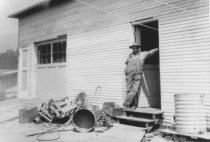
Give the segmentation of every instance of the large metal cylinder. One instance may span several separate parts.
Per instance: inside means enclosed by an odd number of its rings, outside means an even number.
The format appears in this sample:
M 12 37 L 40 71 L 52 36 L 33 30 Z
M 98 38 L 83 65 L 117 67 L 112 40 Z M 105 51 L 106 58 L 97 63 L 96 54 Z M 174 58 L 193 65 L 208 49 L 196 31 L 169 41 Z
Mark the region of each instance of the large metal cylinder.
M 206 122 L 205 111 L 205 107 L 202 101 L 203 99 L 202 95 L 196 94 L 176 94 L 175 97 L 175 119 L 176 131 L 182 133 L 189 133 L 193 134 L 204 133 L 206 130 Z
M 95 118 L 92 112 L 88 110 L 84 109 L 80 110 L 78 110 L 73 116 L 72 122 L 75 129 L 80 132 L 88 132 L 94 129 L 95 125 L 96 121 L 95 123 Z

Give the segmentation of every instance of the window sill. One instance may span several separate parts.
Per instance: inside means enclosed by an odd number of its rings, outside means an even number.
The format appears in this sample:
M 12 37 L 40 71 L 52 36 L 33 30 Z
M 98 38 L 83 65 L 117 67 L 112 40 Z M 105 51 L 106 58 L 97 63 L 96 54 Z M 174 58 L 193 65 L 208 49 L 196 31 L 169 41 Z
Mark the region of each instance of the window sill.
M 39 64 L 35 67 L 40 68 L 45 68 L 58 67 L 66 67 L 66 62 L 62 62 L 64 63 L 58 63 L 44 64 Z

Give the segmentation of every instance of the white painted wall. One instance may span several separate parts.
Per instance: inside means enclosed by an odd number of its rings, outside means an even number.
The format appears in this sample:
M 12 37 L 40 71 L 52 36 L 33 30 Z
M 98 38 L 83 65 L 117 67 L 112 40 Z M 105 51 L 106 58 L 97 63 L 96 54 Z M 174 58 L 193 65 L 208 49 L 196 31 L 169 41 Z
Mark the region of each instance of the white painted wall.
M 163 16 L 160 20 L 160 62 L 161 84 L 161 98 L 162 110 L 165 111 L 165 123 L 170 126 L 172 117 L 175 113 L 174 98 L 174 94 L 195 94 L 193 93 L 210 95 L 210 56 L 210 48 L 209 25 L 207 24 L 209 20 L 209 1 L 193 1 L 193 3 L 187 5 L 183 4 L 182 7 L 190 10 L 186 12 L 181 12 L 173 13 L 177 10 L 169 9 L 170 14 Z
M 96 95 L 98 101 L 94 101 L 95 104 L 100 104 L 104 101 L 114 101 L 121 104 L 125 96 L 124 63 L 125 58 L 129 52 L 128 45 L 130 44 L 131 34 L 129 22 L 151 17 L 159 20 L 160 46 L 160 64 L 161 86 L 161 108 L 165 113 L 165 123 L 170 125 L 170 118 L 174 113 L 174 94 L 181 93 L 199 93 L 210 94 L 210 55 L 209 20 L 209 0 L 187 0 L 183 1 L 177 0 L 169 1 L 169 4 L 181 7 L 191 12 L 185 12 L 175 8 L 164 5 L 151 0 L 150 1 L 140 0 L 122 0 L 102 1 L 104 0 L 91 1 L 87 0 L 87 2 L 113 14 L 112 15 L 96 10 L 74 1 L 49 9 L 40 12 L 20 19 L 19 36 L 19 46 L 21 47 L 30 45 L 34 42 L 55 38 L 59 35 L 68 34 L 68 41 L 66 74 L 66 87 L 65 94 L 72 97 L 81 91 L 86 91 L 89 96 L 93 98 L 95 89 L 98 85 L 101 86 Z M 34 64 L 36 58 L 30 58 L 31 72 L 35 71 Z M 33 72 L 29 78 L 29 85 L 33 88 L 34 77 Z M 29 87 L 29 96 L 33 96 L 34 91 Z M 123 19 L 118 17 L 120 15 Z

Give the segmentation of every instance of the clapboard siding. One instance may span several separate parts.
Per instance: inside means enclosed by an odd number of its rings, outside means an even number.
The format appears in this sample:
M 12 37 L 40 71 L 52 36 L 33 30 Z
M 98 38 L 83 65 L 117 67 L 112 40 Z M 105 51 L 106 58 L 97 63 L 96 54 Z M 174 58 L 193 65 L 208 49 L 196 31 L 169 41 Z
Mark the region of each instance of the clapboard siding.
M 131 36 L 130 26 L 129 22 L 151 17 L 158 20 L 159 24 L 159 43 L 161 86 L 161 107 L 164 112 L 165 123 L 171 125 L 171 119 L 174 114 L 174 94 L 181 93 L 199 93 L 210 94 L 210 57 L 209 0 L 171 0 L 167 3 L 187 10 L 185 11 L 165 5 L 154 0 L 108 0 L 84 0 L 93 7 L 87 6 L 76 1 L 71 1 L 36 13 L 20 19 L 19 28 L 19 46 L 25 46 L 32 45 L 32 43 L 49 39 L 56 38 L 58 35 L 67 34 L 67 44 L 66 85 L 66 95 L 73 97 L 79 92 L 84 91 L 88 94 L 91 103 L 100 105 L 105 101 L 114 101 L 119 104 L 122 104 L 125 94 L 124 61 L 129 51 L 128 46 L 132 41 Z M 34 51 L 32 46 L 30 46 L 30 59 L 29 71 L 32 71 L 28 75 L 29 96 L 33 96 L 33 81 L 34 77 L 33 73 L 34 69 L 35 59 Z M 95 96 L 95 90 L 97 86 L 100 86 Z
M 201 6 L 201 3 L 197 4 L 201 7 L 196 9 L 190 9 L 197 12 L 193 15 L 189 13 L 184 14 L 178 18 L 178 17 L 173 20 L 175 13 L 170 15 L 170 17 L 165 17 L 161 20 L 160 29 L 160 51 L 161 89 L 161 97 L 162 99 L 161 104 L 162 110 L 166 112 L 164 115 L 165 118 L 164 121 L 167 125 L 171 126 L 173 122 L 172 118 L 175 113 L 174 106 L 174 94 L 196 93 L 199 94 L 210 94 L 210 56 L 209 23 L 208 25 L 209 18 L 208 14 L 207 14 L 209 10 L 208 1 L 203 1 L 207 6 Z
M 164 114 L 164 121 L 165 125 L 172 126 L 173 122 L 172 116 L 173 117 L 175 113 L 174 107 L 175 109 L 174 98 L 174 93 L 170 91 L 168 92 L 161 92 L 161 109 L 165 111 L 166 114 Z
M 50 24 L 51 23 L 52 23 L 54 22 L 50 21 L 49 20 L 49 24 L 47 24 L 46 22 L 43 26 L 41 25 L 35 27 L 40 27 L 44 30 L 46 30 L 44 31 L 48 30 L 44 25 L 51 25 Z M 40 29 L 33 28 L 32 29 L 34 29 L 33 34 L 35 33 L 35 35 L 37 35 L 37 37 L 40 37 L 40 35 L 43 39 L 42 35 L 37 34 L 36 33 L 36 32 L 40 32 Z M 52 25 L 49 29 L 53 30 L 51 29 L 57 29 L 53 26 Z M 71 25 L 75 25 L 73 24 L 66 24 L 69 28 Z M 77 29 L 78 32 L 79 28 L 80 27 L 75 28 L 77 27 L 72 27 L 75 29 Z M 60 28 L 62 28 L 62 25 L 59 25 Z M 23 35 L 25 36 L 28 35 L 24 33 Z M 27 39 L 26 41 L 31 41 Z M 26 29 L 22 30 L 25 31 L 26 31 Z M 72 30 L 70 29 L 68 28 L 68 30 Z M 29 34 L 32 33 L 31 31 Z M 119 21 L 119 20 L 120 19 L 116 20 Z M 86 26 L 85 24 L 84 28 Z M 62 16 L 61 14 L 60 16 Z M 81 21 L 80 23 L 82 23 Z M 103 23 L 102 21 L 101 23 Z M 28 28 L 30 29 L 32 28 Z
M 41 17 L 40 16 L 41 21 L 38 19 L 34 19 L 29 26 L 27 30 L 27 25 L 24 25 L 25 28 L 19 33 L 23 33 L 22 37 L 26 38 L 25 37 L 31 34 L 32 32 L 39 37 L 39 33 L 43 33 L 42 30 L 49 32 L 52 34 L 52 30 L 54 30 L 59 29 L 60 31 L 63 29 L 68 29 L 68 31 L 74 32 L 76 32 L 71 30 L 77 29 L 76 30 L 78 33 L 81 29 L 83 33 L 85 29 L 83 28 L 92 30 L 91 29 L 86 27 L 93 25 L 92 28 L 97 28 L 97 26 L 105 22 L 102 22 L 104 17 L 106 17 L 105 21 L 109 18 L 112 22 L 114 19 L 118 19 L 114 22 L 111 24 L 116 24 L 116 21 L 122 22 L 126 21 L 127 22 L 132 21 L 137 19 L 132 19 L 133 14 L 135 17 L 135 13 L 128 13 L 131 11 L 127 10 L 127 16 L 132 17 L 127 19 L 128 21 L 120 19 L 114 16 L 115 17 L 108 15 L 110 14 L 105 14 L 89 8 L 91 12 L 90 14 L 86 11 L 73 15 L 69 14 L 71 13 L 69 11 L 68 17 L 63 17 L 63 9 L 58 12 L 50 17 L 54 17 L 54 22 L 56 19 L 56 24 L 50 19 L 48 19 L 48 14 L 45 18 Z M 157 11 L 152 7 L 152 8 L 144 10 L 138 11 L 136 13 L 139 19 L 143 18 L 138 14 L 142 15 L 149 14 L 147 13 L 151 11 L 151 9 L 153 9 L 151 14 L 145 16 L 157 15 L 160 13 Z M 153 6 L 156 6 L 158 10 L 163 10 L 166 15 L 168 12 L 164 5 L 158 5 L 150 2 L 150 4 L 153 4 Z M 139 5 L 134 5 L 135 7 L 142 6 L 142 2 L 139 2 Z M 77 19 L 79 20 L 78 25 L 74 23 Z M 103 8 L 107 6 L 106 5 L 102 7 L 103 10 L 104 9 L 109 12 L 106 8 Z M 41 16 L 47 14 L 46 12 L 42 14 L 39 15 Z M 143 6 L 147 7 L 148 2 Z M 99 21 L 99 23 L 94 23 L 94 21 Z M 31 25 L 36 24 L 34 28 L 33 25 L 31 29 L 31 26 Z M 57 21 L 57 17 L 62 17 L 58 20 Z M 110 27 L 110 23 L 106 24 L 105 25 L 105 26 L 109 25 Z M 72 7 L 73 5 L 71 7 L 69 6 L 70 11 Z M 44 24 L 40 22 L 45 21 Z M 116 13 L 118 9 L 116 9 L 116 12 L 112 14 Z M 84 19 L 88 19 L 86 20 L 84 22 Z M 119 4 L 115 4 L 113 5 L 117 5 Z M 89 15 L 90 17 L 86 17 Z M 126 15 L 122 15 L 122 17 L 124 16 Z M 100 17 L 100 18 L 97 17 L 101 16 Z M 49 13 L 51 12 L 50 10 Z M 143 13 L 140 12 L 145 12 Z M 37 25 L 38 22 L 38 27 Z
M 85 91 L 89 96 L 91 102 L 95 104 L 100 105 L 105 101 L 114 101 L 118 104 L 121 104 L 125 96 L 124 72 L 123 74 L 124 66 L 124 61 L 127 55 L 128 49 L 130 31 L 129 30 L 129 24 L 113 27 L 97 31 L 85 33 L 85 34 L 74 37 L 69 37 L 70 43 L 69 51 L 68 62 L 70 66 L 66 69 L 72 72 L 67 77 L 68 81 L 67 82 L 67 92 L 72 94 L 71 96 L 73 97 L 81 91 Z M 97 86 L 101 87 L 97 92 L 94 98 L 95 90 Z

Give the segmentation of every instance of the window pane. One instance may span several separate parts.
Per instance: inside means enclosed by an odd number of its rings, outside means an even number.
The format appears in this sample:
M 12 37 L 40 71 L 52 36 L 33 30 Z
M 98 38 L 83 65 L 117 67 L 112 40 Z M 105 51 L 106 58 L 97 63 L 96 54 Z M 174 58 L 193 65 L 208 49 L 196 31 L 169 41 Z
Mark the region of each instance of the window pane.
M 53 43 L 53 62 L 56 63 L 65 62 L 66 60 L 66 41 L 60 41 L 62 42 L 57 42 Z
M 55 52 L 53 55 L 53 62 L 56 63 L 57 61 L 57 54 Z
M 66 54 L 66 42 L 63 42 L 63 50 Z
M 45 44 L 38 46 L 38 64 L 47 64 L 51 63 L 50 58 L 51 60 L 51 44 Z
M 51 55 L 49 54 L 48 53 L 45 57 L 46 61 L 45 60 L 46 65 L 48 63 L 50 63 L 51 58 L 50 60 Z
M 56 52 L 54 53 L 58 52 L 58 46 L 55 42 L 53 45 L 53 52 Z
M 56 63 L 66 62 L 66 53 L 54 53 L 53 56 L 53 62 Z
M 59 43 L 61 42 L 55 42 L 57 43 L 53 43 L 53 51 L 55 52 L 57 52 L 61 49 L 58 49 L 62 47 L 63 46 Z
M 62 58 L 63 62 L 66 62 L 66 52 L 64 53 L 62 53 Z

